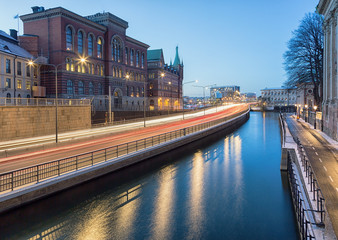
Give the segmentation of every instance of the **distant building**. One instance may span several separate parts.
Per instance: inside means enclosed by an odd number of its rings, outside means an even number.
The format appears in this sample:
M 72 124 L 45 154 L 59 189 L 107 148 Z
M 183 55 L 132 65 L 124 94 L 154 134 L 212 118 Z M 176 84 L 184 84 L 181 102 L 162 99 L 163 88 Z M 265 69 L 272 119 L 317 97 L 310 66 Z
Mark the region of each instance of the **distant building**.
M 337 65 L 338 57 L 337 52 L 338 48 L 337 43 L 337 32 L 336 28 L 338 21 L 337 17 L 338 11 L 338 2 L 335 0 L 320 0 L 317 9 L 318 13 L 324 15 L 324 24 L 323 28 L 324 32 L 324 56 L 323 63 L 324 61 L 323 72 L 323 98 L 322 107 L 323 131 L 336 140 L 338 140 L 338 86 Z
M 11 99 L 16 97 L 19 102 L 21 98 L 45 97 L 45 93 L 44 88 L 40 88 L 40 78 L 39 71 L 38 67 L 32 67 L 27 64 L 29 60 L 33 59 L 33 55 L 32 55 L 24 49 L 18 45 L 17 34 L 16 30 L 11 29 L 11 36 L 0 30 L 0 98 L 7 98 L 6 103 L 13 103 Z M 5 102 L 1 101 L 2 105 Z
M 284 106 L 295 105 L 297 100 L 297 93 L 295 88 L 286 88 L 282 87 L 280 88 L 266 88 L 261 90 L 261 99 L 263 104 L 265 103 L 267 107 Z
M 312 110 L 315 104 L 314 97 L 314 90 L 313 92 L 314 87 L 313 84 L 309 83 L 304 83 L 302 84 L 298 85 L 296 90 L 297 98 L 296 104 L 301 106 L 303 109 L 306 104 L 310 110 Z
M 249 101 L 256 101 L 257 99 L 256 93 L 253 93 L 249 92 L 247 93 L 243 93 L 244 97 L 244 100 Z
M 97 110 L 108 110 L 107 99 L 110 88 L 113 99 L 112 104 L 112 111 L 125 110 L 143 110 L 143 98 L 145 91 L 144 86 L 147 80 L 147 53 L 148 45 L 126 35 L 126 30 L 128 26 L 128 22 L 108 12 L 99 13 L 85 17 L 77 14 L 61 7 L 53 8 L 46 10 L 42 7 L 34 7 L 32 13 L 20 16 L 24 26 L 24 35 L 20 37 L 21 45 L 36 57 L 43 56 L 47 58 L 49 64 L 58 65 L 58 98 L 88 98 L 93 99 Z M 54 68 L 42 64 L 41 70 L 42 78 L 41 82 L 47 89 L 47 97 L 55 97 L 55 75 Z M 79 58 L 86 58 L 86 63 L 79 62 Z
M 183 68 L 183 64 L 180 60 L 178 52 L 178 47 L 176 47 L 176 54 L 175 59 L 173 64 L 166 64 L 164 60 L 163 49 L 148 50 L 147 56 L 148 76 L 148 93 L 150 110 L 173 110 L 171 111 L 182 109 L 183 104 L 182 97 Z
M 219 87 L 211 87 L 210 90 L 210 97 L 214 99 L 221 99 L 225 101 L 230 100 L 230 101 L 233 100 L 240 95 L 240 87 L 238 86 L 221 86 Z

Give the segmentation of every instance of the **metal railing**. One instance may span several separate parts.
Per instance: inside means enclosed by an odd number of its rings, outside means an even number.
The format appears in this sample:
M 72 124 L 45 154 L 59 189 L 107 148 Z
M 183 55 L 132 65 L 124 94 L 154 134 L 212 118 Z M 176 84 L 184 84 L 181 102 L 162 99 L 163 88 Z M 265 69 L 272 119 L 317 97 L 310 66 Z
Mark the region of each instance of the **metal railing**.
M 248 112 L 248 108 L 231 116 L 224 117 L 219 119 L 185 128 L 180 129 L 146 138 L 97 150 L 49 162 L 0 174 L 0 192 L 8 191 L 12 191 L 16 188 L 27 185 L 27 184 L 38 183 L 43 180 L 49 179 L 55 177 L 90 166 L 103 162 L 144 149 L 181 137 L 212 127 Z
M 285 120 L 285 116 L 283 116 L 280 112 L 279 117 L 281 127 L 282 143 L 283 146 L 285 146 L 286 139 L 286 135 Z
M 300 142 L 299 138 L 296 138 L 295 140 L 297 144 L 297 148 L 301 158 L 301 163 L 304 171 L 308 180 L 308 184 L 310 184 L 310 192 L 312 192 L 312 200 L 317 202 L 316 203 L 316 210 L 314 210 L 320 214 L 320 224 L 324 225 L 325 215 L 325 199 L 320 188 L 312 167 L 308 157 L 307 156 L 303 146 Z
M 306 213 L 307 210 L 305 208 L 304 201 L 301 196 L 301 193 L 297 177 L 296 176 L 295 171 L 293 168 L 292 161 L 289 153 L 288 155 L 288 177 L 292 195 L 293 203 L 296 215 L 296 217 L 299 228 L 300 239 L 305 240 L 310 239 L 314 239 L 316 238 L 312 235 L 309 227 L 311 223 Z
M 0 106 L 55 106 L 56 104 L 56 100 L 53 98 L 0 98 Z M 91 100 L 89 99 L 57 99 L 58 106 L 90 106 L 91 104 Z

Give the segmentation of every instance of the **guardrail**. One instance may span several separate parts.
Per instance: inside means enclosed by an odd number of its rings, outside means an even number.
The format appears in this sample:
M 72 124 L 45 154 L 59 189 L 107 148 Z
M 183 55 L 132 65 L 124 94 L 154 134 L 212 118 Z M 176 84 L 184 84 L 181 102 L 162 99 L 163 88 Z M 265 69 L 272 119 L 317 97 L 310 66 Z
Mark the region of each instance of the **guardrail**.
M 130 142 L 101 149 L 65 158 L 33 166 L 20 169 L 6 173 L 0 174 L 0 192 L 8 191 L 12 191 L 16 188 L 27 185 L 27 184 L 38 183 L 43 180 L 49 179 L 55 177 L 90 166 L 116 158 L 133 152 L 151 147 L 155 145 L 188 135 L 211 127 L 239 116 L 245 113 L 249 113 L 247 109 L 236 114 L 212 121 L 181 129 Z
M 293 203 L 295 209 L 297 222 L 299 226 L 299 230 L 301 239 L 304 240 L 310 239 L 314 239 L 316 238 L 312 235 L 309 227 L 311 223 L 305 212 L 308 211 L 303 207 L 305 207 L 303 203 L 304 201 L 301 196 L 301 192 L 299 188 L 299 185 L 298 180 L 296 177 L 295 171 L 294 171 L 290 154 L 288 154 L 288 176 L 292 195 Z
M 303 146 L 300 142 L 299 138 L 296 138 L 295 141 L 297 144 L 297 148 L 299 153 L 301 157 L 301 160 L 302 166 L 308 180 L 308 184 L 310 184 L 310 192 L 312 192 L 313 201 L 316 201 L 316 208 L 317 206 L 316 213 L 317 211 L 320 215 L 320 220 L 321 220 L 320 224 L 324 225 L 325 215 L 325 199 L 319 186 L 312 167 L 310 162 L 307 156 Z
M 279 117 L 280 123 L 282 130 L 281 128 L 282 134 L 282 143 L 285 147 L 286 137 L 286 133 L 285 122 L 285 118 L 280 112 Z
M 0 98 L 0 106 L 55 106 L 57 101 L 59 107 L 60 106 L 90 106 L 91 104 L 90 99 L 63 99 L 45 98 L 2 98 L 4 97 Z

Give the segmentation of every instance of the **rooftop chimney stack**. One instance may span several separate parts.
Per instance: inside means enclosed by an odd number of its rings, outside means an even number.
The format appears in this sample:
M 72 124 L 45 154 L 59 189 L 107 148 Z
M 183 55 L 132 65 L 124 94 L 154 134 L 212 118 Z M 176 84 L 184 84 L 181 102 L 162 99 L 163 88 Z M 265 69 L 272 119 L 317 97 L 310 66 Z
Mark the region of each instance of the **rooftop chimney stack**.
M 17 34 L 17 30 L 13 29 L 10 29 L 10 36 L 16 40 L 18 39 Z

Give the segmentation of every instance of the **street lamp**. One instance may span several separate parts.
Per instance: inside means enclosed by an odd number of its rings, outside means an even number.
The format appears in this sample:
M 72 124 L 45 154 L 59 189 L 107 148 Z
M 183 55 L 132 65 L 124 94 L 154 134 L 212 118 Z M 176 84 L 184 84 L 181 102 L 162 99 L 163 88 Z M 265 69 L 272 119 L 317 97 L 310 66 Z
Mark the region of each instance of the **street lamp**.
M 305 122 L 308 122 L 308 106 L 306 103 L 305 106 L 304 106 L 306 110 L 305 118 Z
M 61 63 L 56 65 L 54 64 L 50 64 L 44 63 L 39 66 L 44 65 L 51 66 L 55 68 L 55 140 L 57 144 L 58 142 L 58 86 L 57 77 L 58 67 L 62 66 L 63 65 L 68 63 Z M 86 61 L 86 59 L 84 58 L 80 58 L 80 62 L 83 63 L 87 62 Z M 31 59 L 28 63 L 30 66 L 34 65 L 34 63 Z
M 211 86 L 214 86 L 215 84 L 211 85 L 203 86 L 196 85 L 192 85 L 195 87 L 198 87 L 203 88 L 203 96 L 204 110 L 204 116 L 205 114 L 205 89 L 206 89 Z
M 316 113 L 317 107 L 315 104 L 314 108 L 315 112 L 314 113 L 314 129 L 316 129 Z
M 170 106 L 169 105 L 172 105 L 170 104 L 172 97 L 172 88 L 171 84 L 173 83 L 169 82 L 168 83 L 170 87 L 170 91 L 171 95 L 170 93 L 170 99 L 168 101 L 168 114 L 169 116 L 169 110 Z
M 184 119 L 184 109 L 185 111 L 184 106 L 184 101 L 183 86 L 186 84 L 193 83 L 195 83 L 193 82 L 198 83 L 198 80 L 194 80 L 196 81 L 191 81 L 183 83 L 182 84 L 182 96 L 183 100 L 182 98 L 183 108 L 183 121 Z
M 146 78 L 144 78 L 144 82 L 143 95 L 143 107 L 144 123 L 144 127 L 146 127 Z

